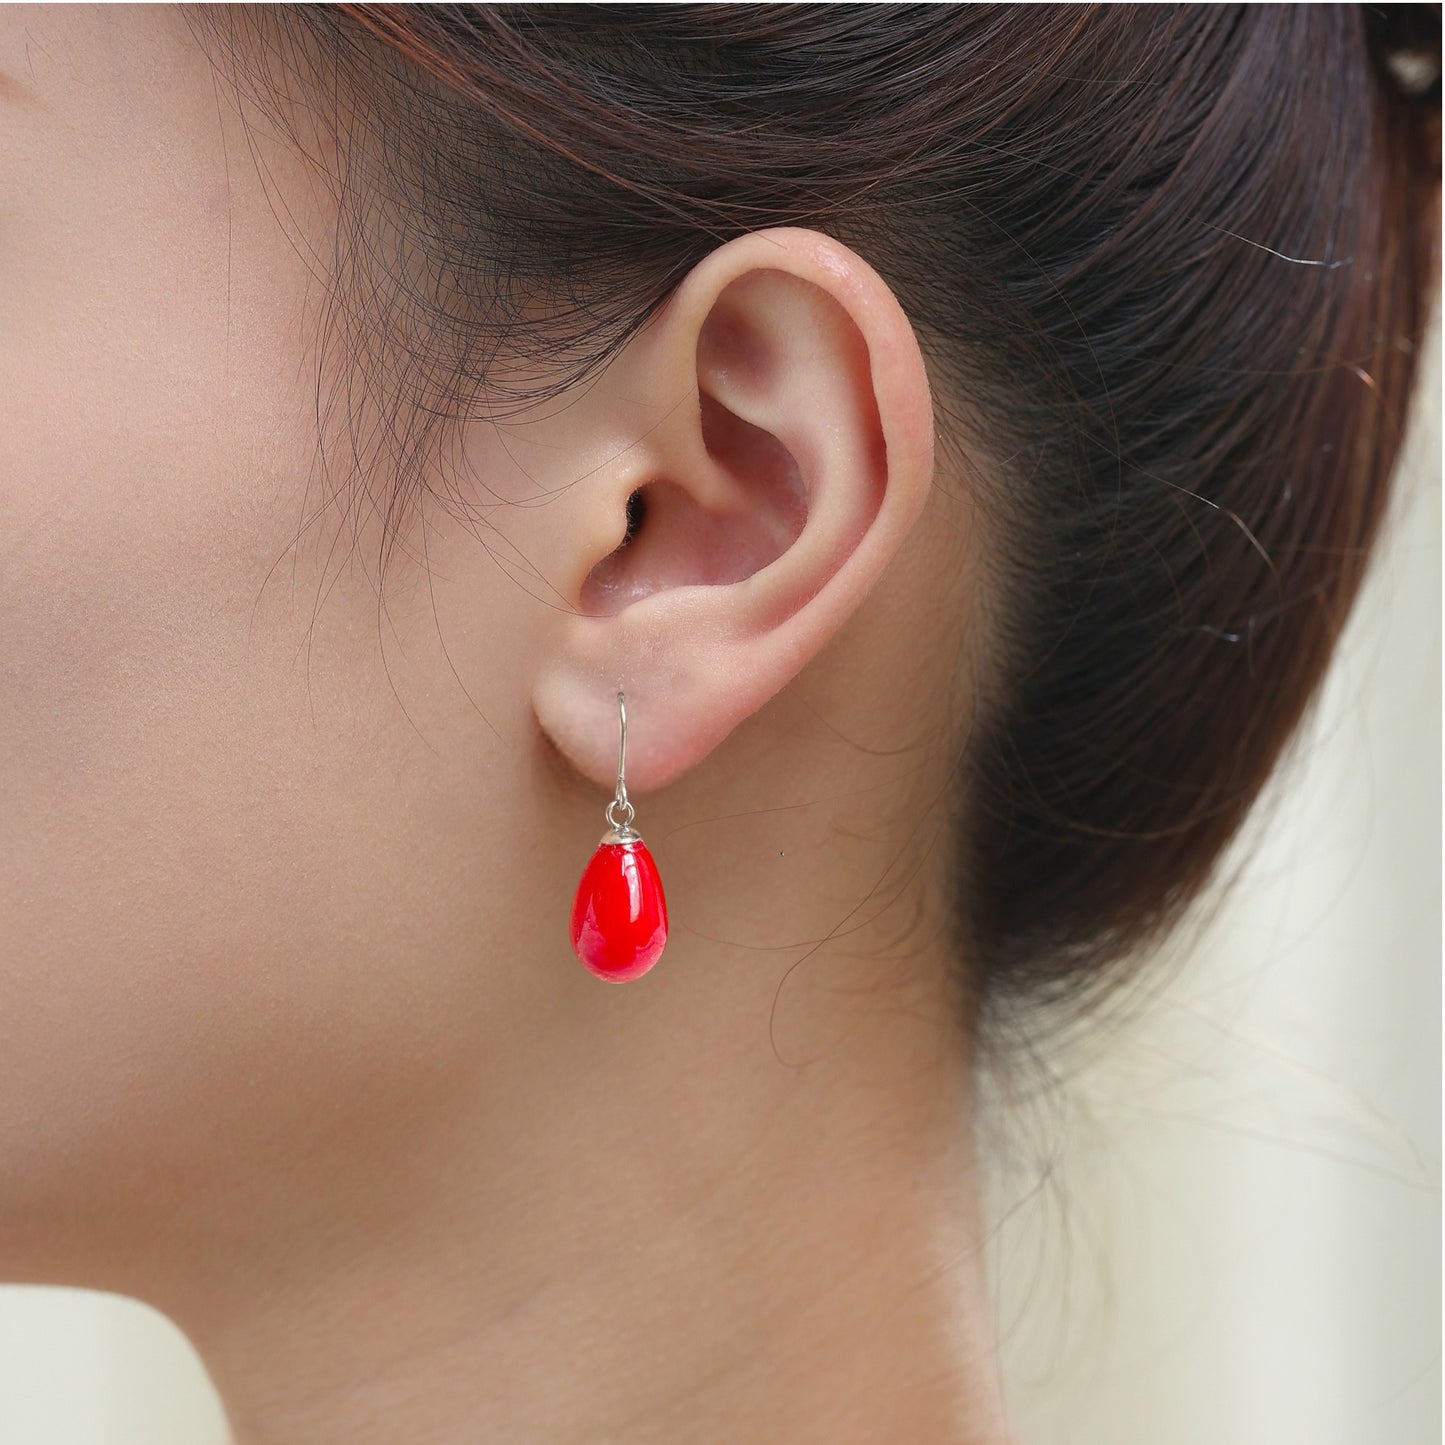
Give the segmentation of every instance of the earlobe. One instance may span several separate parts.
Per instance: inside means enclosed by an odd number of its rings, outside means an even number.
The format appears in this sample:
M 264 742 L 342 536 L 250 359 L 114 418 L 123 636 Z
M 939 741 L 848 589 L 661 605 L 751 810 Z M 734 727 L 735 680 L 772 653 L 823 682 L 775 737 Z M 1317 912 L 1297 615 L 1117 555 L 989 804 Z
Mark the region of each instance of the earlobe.
M 789 683 L 838 632 L 880 579 L 923 509 L 932 478 L 932 409 L 926 372 L 913 330 L 885 281 L 854 252 L 819 232 L 780 229 L 747 234 L 719 247 L 691 272 L 659 314 L 612 363 L 589 404 L 604 405 L 609 389 L 649 398 L 657 415 L 615 469 L 602 468 L 585 481 L 635 523 L 621 547 L 610 524 L 604 542 L 581 526 L 567 543 L 598 550 L 577 593 L 575 613 L 559 615 L 534 677 L 533 704 L 540 725 L 577 770 L 605 789 L 615 768 L 615 690 L 625 688 L 629 706 L 628 789 L 640 794 L 662 787 L 701 761 L 730 731 Z

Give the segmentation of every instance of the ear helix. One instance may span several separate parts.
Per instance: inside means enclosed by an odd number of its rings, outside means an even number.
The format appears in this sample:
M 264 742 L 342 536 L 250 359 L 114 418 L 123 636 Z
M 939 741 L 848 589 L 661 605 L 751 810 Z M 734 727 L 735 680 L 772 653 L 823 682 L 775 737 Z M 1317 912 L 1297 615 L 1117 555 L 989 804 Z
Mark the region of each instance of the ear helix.
M 648 972 L 664 950 L 668 929 L 665 897 L 655 862 L 638 832 L 631 825 L 636 812 L 626 795 L 625 778 L 626 713 L 623 689 L 617 691 L 620 724 L 619 757 L 615 796 L 604 811 L 609 827 L 582 874 L 571 911 L 570 928 L 571 943 L 580 961 L 595 975 L 610 982 L 628 982 Z

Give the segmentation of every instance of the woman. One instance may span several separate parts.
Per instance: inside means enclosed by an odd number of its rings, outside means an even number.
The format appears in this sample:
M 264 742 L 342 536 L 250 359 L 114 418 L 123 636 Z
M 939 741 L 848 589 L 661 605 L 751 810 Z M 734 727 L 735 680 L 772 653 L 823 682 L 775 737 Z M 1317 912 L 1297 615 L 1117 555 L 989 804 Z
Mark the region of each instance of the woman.
M 0 11 L 3 327 L 6 826 L 0 846 L 0 1276 L 111 1289 L 153 1302 L 196 1342 L 242 1445 L 385 1441 L 1007 1441 L 982 1270 L 972 1141 L 975 1070 L 1114 990 L 1195 899 L 1316 692 L 1382 517 L 1436 269 L 1438 16 L 1369 7 L 338 6 Z

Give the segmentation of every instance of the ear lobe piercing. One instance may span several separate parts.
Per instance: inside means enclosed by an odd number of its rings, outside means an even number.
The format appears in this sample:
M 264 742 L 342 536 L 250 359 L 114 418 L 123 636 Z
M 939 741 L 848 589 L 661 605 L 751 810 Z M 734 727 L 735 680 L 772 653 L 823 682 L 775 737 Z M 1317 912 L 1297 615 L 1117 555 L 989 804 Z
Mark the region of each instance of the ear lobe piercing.
M 617 689 L 620 725 L 619 758 L 615 796 L 604 811 L 609 826 L 582 875 L 571 910 L 570 929 L 571 943 L 580 961 L 595 975 L 613 983 L 634 980 L 648 971 L 663 952 L 668 930 L 665 897 L 656 865 L 642 838 L 631 826 L 635 811 L 626 794 L 625 777 L 626 714 L 623 690 Z

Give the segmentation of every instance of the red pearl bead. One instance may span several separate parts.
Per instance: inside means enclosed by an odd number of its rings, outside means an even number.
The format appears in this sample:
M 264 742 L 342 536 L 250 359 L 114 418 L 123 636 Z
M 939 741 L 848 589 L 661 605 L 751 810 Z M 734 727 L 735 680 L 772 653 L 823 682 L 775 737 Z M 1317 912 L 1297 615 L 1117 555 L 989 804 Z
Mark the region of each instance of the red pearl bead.
M 582 874 L 572 908 L 570 928 L 572 945 L 582 963 L 597 976 L 612 982 L 632 981 L 648 971 L 662 953 L 668 930 L 665 896 L 655 863 L 644 842 L 600 843 Z

